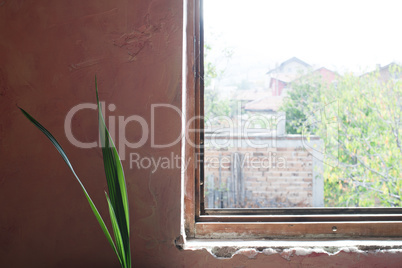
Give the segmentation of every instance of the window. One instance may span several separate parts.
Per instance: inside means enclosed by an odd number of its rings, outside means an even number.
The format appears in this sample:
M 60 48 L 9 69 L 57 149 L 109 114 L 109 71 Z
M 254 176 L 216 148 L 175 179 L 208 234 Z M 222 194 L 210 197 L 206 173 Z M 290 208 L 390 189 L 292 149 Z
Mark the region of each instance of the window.
M 400 203 L 400 195 L 394 194 L 385 188 L 381 190 L 396 200 L 394 207 L 379 207 L 380 201 L 356 207 L 360 203 L 347 204 L 343 207 L 325 206 L 322 196 L 311 198 L 300 206 L 294 206 L 295 202 L 289 202 L 290 206 L 267 203 L 260 207 L 245 204 L 244 184 L 232 186 L 237 189 L 235 201 L 219 197 L 217 208 L 208 198 L 209 184 L 214 180 L 206 174 L 206 165 L 211 163 L 205 158 L 208 148 L 205 142 L 213 135 L 217 142 L 237 142 L 243 138 L 232 133 L 229 140 L 222 139 L 222 133 L 228 130 L 224 128 L 220 132 L 210 127 L 211 123 L 204 120 L 205 111 L 204 100 L 205 96 L 204 53 L 204 35 L 202 7 L 202 1 L 188 1 L 187 5 L 186 48 L 186 102 L 185 109 L 188 135 L 184 147 L 185 157 L 193 160 L 185 171 L 185 194 L 184 198 L 185 212 L 185 228 L 188 237 L 205 238 L 283 238 L 311 239 L 324 238 L 338 239 L 353 238 L 393 238 L 402 236 L 402 211 Z M 294 81 L 303 82 L 299 75 L 290 79 L 291 75 L 267 70 L 267 74 L 273 82 L 275 90 L 271 107 L 275 107 L 277 97 L 290 88 Z M 285 136 L 272 136 L 270 132 L 262 136 L 250 131 L 247 136 L 252 144 L 256 146 L 264 142 L 276 145 L 284 140 Z M 222 155 L 215 158 L 219 166 L 231 170 L 233 174 L 236 168 L 234 162 L 243 163 L 245 156 L 235 152 L 227 159 Z M 311 65 L 297 58 L 292 58 L 279 64 L 278 69 L 289 70 L 285 65 L 296 66 L 292 69 L 303 69 L 310 70 Z M 319 76 L 333 79 L 337 92 L 342 86 L 341 78 L 324 68 L 313 69 Z M 351 166 L 357 166 L 358 161 L 363 161 L 358 154 L 345 154 L 346 160 Z M 268 122 L 255 118 L 247 123 L 258 129 Z M 316 91 L 320 85 L 307 76 L 309 90 Z M 303 127 L 311 132 L 317 128 L 317 120 L 310 121 Z M 399 168 L 393 175 L 396 180 L 390 184 L 399 187 L 401 176 Z M 281 124 L 281 113 L 267 118 L 265 120 L 275 119 L 278 123 L 277 135 Z M 304 137 L 310 146 L 320 142 L 318 137 Z M 326 179 L 325 178 L 314 185 L 314 179 L 311 180 L 312 188 L 320 188 Z M 376 172 L 367 168 L 356 173 L 362 176 L 367 172 Z M 370 182 L 355 180 L 355 187 L 363 187 L 357 183 L 371 184 Z M 339 187 L 346 187 L 348 182 L 342 181 Z M 325 109 L 319 107 L 320 114 L 325 114 Z M 268 150 L 255 150 L 256 155 Z M 328 116 L 329 124 L 338 122 L 329 120 L 334 117 Z M 398 126 L 393 133 L 400 134 Z M 298 192 L 297 185 L 292 191 Z M 372 144 L 366 144 L 364 148 L 368 148 Z M 266 108 L 269 114 L 273 109 Z M 340 160 L 335 157 L 327 160 Z M 290 153 L 298 154 L 296 149 Z M 245 109 L 242 103 L 239 109 Z M 342 144 L 343 148 L 348 148 L 346 144 Z M 318 158 L 311 154 L 311 159 Z M 286 19 L 290 19 L 287 12 Z M 395 157 L 399 157 L 396 150 Z M 359 77 L 367 75 L 363 73 Z M 250 112 L 254 109 L 249 107 Z M 219 195 L 223 192 L 218 190 Z

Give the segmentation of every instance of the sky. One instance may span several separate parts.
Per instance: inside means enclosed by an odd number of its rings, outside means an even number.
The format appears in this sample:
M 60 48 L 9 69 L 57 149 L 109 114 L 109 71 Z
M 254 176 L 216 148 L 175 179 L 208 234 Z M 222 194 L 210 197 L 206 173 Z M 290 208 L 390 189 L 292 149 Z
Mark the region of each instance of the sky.
M 204 21 L 205 41 L 218 51 L 224 48 L 231 48 L 234 52 L 232 60 L 235 64 L 244 61 L 244 65 L 254 65 L 269 69 L 294 56 L 318 68 L 324 66 L 332 70 L 340 72 L 351 71 L 355 72 L 373 70 L 377 64 L 385 65 L 391 62 L 402 63 L 402 21 L 401 17 L 402 1 L 398 0 L 365 1 L 357 0 L 302 0 L 204 0 Z

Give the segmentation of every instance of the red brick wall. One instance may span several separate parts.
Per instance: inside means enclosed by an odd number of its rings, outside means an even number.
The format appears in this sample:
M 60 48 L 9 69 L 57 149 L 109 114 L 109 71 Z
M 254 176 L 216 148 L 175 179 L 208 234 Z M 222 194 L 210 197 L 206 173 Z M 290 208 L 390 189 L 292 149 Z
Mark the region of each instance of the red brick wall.
M 244 156 L 244 160 L 240 162 L 244 183 L 244 200 L 240 200 L 239 204 L 227 204 L 228 207 L 304 207 L 313 206 L 313 156 L 301 146 L 266 148 L 255 148 L 244 146 L 243 147 L 221 148 L 207 148 L 205 151 L 205 159 L 206 195 L 211 194 L 212 189 L 230 192 L 232 189 L 230 185 L 235 168 L 234 166 L 234 154 L 238 153 Z M 214 199 L 216 203 L 215 207 L 220 207 L 220 198 L 219 196 Z M 211 203 L 211 199 L 206 198 L 207 207 L 213 207 Z M 230 194 L 224 193 L 223 198 L 230 198 Z

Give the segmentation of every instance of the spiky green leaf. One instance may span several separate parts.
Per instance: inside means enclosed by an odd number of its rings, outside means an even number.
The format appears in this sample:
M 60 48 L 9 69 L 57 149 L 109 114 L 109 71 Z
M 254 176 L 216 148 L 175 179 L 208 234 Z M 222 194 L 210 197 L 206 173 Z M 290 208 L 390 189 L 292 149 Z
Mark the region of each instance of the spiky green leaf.
M 99 129 L 101 141 L 104 166 L 110 200 L 110 204 L 113 209 L 120 234 L 116 235 L 121 237 L 121 241 L 124 254 L 124 259 L 127 267 L 131 267 L 130 239 L 129 222 L 129 213 L 127 192 L 127 188 L 122 165 L 117 151 L 105 123 L 102 113 L 102 109 L 99 100 L 98 93 L 97 80 L 95 76 L 95 81 L 96 95 L 98 107 Z M 116 244 L 121 242 L 118 242 L 115 234 Z
M 115 245 L 109 232 L 101 216 L 96 207 L 85 188 L 81 181 L 77 175 L 70 162 L 62 147 L 49 131 L 44 127 L 27 112 L 23 109 L 19 107 L 22 112 L 28 119 L 31 122 L 48 138 L 58 151 L 65 162 L 72 172 L 82 189 L 94 214 L 100 225 L 100 226 L 104 233 L 109 243 L 112 247 L 117 256 L 118 254 Z
M 123 267 L 127 267 L 126 255 L 125 251 L 122 237 L 120 229 L 113 206 L 107 193 L 105 191 L 105 195 L 108 203 L 110 218 L 112 225 L 113 230 L 116 243 L 117 247 L 117 251 L 120 257 L 121 262 L 121 266 Z

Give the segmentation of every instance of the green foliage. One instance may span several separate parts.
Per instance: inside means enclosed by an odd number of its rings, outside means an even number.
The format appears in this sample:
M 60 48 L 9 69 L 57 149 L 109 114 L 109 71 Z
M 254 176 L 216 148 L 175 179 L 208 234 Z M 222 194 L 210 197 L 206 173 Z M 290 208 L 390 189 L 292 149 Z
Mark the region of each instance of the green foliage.
M 218 75 L 218 73 L 216 69 L 216 65 L 211 62 L 208 58 L 208 55 L 211 50 L 211 46 L 207 45 L 205 45 L 204 48 L 204 87 L 207 88 L 211 86 L 212 80 L 213 79 L 215 79 Z
M 67 156 L 61 146 L 49 131 L 45 129 L 42 125 L 24 110 L 20 108 L 22 112 L 37 128 L 41 130 L 56 148 L 72 172 L 82 189 L 94 214 L 98 221 L 109 243 L 112 247 L 118 258 L 122 268 L 131 267 L 131 259 L 129 221 L 129 215 L 127 191 L 123 168 L 118 154 L 105 124 L 98 98 L 98 92 L 96 79 L 95 77 L 96 98 L 97 98 L 99 122 L 99 129 L 101 140 L 104 166 L 109 194 L 105 192 L 109 208 L 109 212 L 114 235 L 114 242 L 109 231 L 97 209 L 81 181 L 75 172 Z
M 323 82 L 320 76 L 314 75 L 303 76 L 297 80 L 292 84 L 292 90 L 287 91 L 287 96 L 284 100 L 283 104 L 279 110 L 286 112 L 286 132 L 289 134 L 301 134 L 303 129 L 304 124 L 306 121 L 310 111 L 313 111 L 319 108 L 319 101 L 322 88 L 330 86 Z M 308 126 L 308 130 L 310 133 L 313 132 L 312 126 Z
M 226 69 L 217 68 L 217 62 L 211 61 L 210 56 L 212 49 L 210 45 L 206 44 L 204 47 L 204 113 L 204 117 L 206 121 L 215 119 L 219 117 L 229 117 L 233 115 L 235 107 L 235 102 L 221 97 L 221 94 L 218 88 L 212 86 L 212 81 L 215 79 L 220 79 L 224 73 Z M 221 51 L 221 60 L 227 61 L 232 57 L 233 51 L 227 48 L 226 48 Z
M 218 91 L 214 90 L 210 90 L 206 89 L 204 93 L 204 116 L 206 121 L 214 119 L 225 116 L 229 117 L 233 115 L 235 103 L 233 100 L 223 99 L 222 100 L 219 96 Z
M 398 207 L 402 206 L 401 198 L 402 186 L 402 82 L 394 79 L 383 81 L 378 72 L 362 76 L 346 75 L 338 80 L 337 84 L 324 84 L 320 78 L 316 78 L 312 81 L 300 81 L 294 83 L 282 108 L 287 114 L 287 129 L 289 133 L 316 134 L 322 138 L 326 147 L 324 152 L 326 159 L 324 166 L 324 185 L 325 204 L 332 207 L 347 206 L 359 207 L 376 206 L 385 206 Z M 394 66 L 389 71 L 400 73 L 400 67 Z M 335 127 L 329 127 L 330 122 L 335 122 Z M 303 124 L 308 126 L 303 129 Z M 329 159 L 335 160 L 330 163 Z

